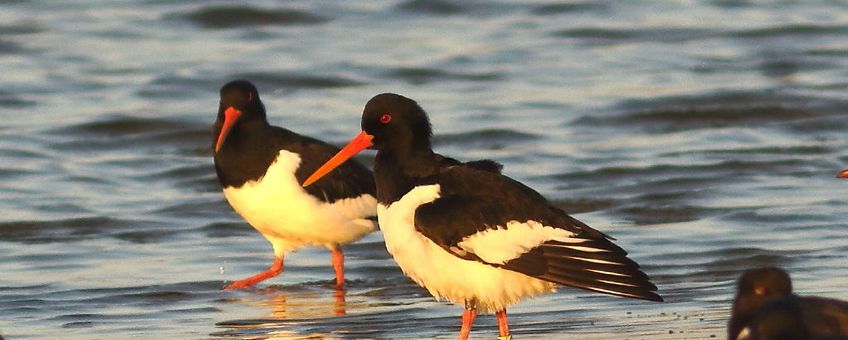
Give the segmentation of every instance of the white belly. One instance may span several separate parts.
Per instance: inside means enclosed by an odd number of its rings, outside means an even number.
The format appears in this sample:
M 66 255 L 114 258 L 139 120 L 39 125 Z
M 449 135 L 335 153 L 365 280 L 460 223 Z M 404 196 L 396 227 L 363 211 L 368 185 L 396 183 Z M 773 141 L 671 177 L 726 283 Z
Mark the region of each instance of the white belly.
M 378 218 L 387 248 L 404 273 L 426 289 L 437 299 L 446 299 L 456 304 L 463 304 L 467 301 L 474 301 L 480 312 L 492 312 L 502 310 L 523 298 L 550 292 L 555 290 L 555 284 L 528 276 L 520 273 L 498 268 L 475 261 L 461 259 L 449 253 L 416 231 L 414 227 L 414 213 L 416 208 L 422 204 L 429 203 L 439 197 L 439 185 L 418 186 L 389 206 L 378 204 Z
M 277 256 L 304 246 L 321 246 L 329 248 L 358 240 L 376 228 L 375 222 L 365 218 L 376 213 L 376 198 L 367 194 L 354 198 L 339 200 L 332 203 L 326 203 L 307 193 L 297 181 L 294 174 L 300 163 L 300 158 L 297 154 L 282 150 L 264 176 L 258 180 L 249 182 L 238 188 L 228 187 L 223 190 L 226 198 L 234 210 L 271 242 Z

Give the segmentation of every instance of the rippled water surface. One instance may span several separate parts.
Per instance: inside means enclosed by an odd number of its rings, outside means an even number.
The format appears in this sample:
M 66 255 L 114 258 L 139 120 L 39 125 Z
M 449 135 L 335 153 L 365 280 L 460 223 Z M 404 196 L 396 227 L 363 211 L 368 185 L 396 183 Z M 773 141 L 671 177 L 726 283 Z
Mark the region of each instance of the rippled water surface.
M 653 278 L 667 302 L 656 304 L 567 289 L 513 306 L 510 321 L 515 338 L 648 339 L 722 339 L 735 279 L 746 268 L 775 264 L 789 269 L 800 293 L 848 298 L 845 255 L 848 251 L 848 182 L 833 178 L 848 160 L 848 6 L 836 1 L 782 2 L 740 1 L 522 1 L 253 1 L 231 4 L 215 1 L 0 1 L 0 297 L 0 334 L 9 339 L 176 338 L 454 338 L 461 308 L 437 302 L 399 272 L 376 233 L 347 248 L 348 288 L 344 295 L 334 291 L 328 252 L 309 248 L 287 257 L 285 274 L 245 291 L 222 291 L 226 282 L 263 270 L 273 261 L 270 246 L 227 206 L 215 177 L 210 150 L 218 87 L 232 78 L 248 78 L 260 86 L 272 123 L 339 144 L 356 134 L 362 105 L 377 92 L 396 92 L 415 98 L 432 116 L 438 151 L 464 160 L 491 158 L 504 163 L 506 173 L 538 189 L 558 205 L 594 227 L 612 235 Z M 498 329 L 493 317 L 481 316 L 475 324 L 475 338 L 494 338 Z

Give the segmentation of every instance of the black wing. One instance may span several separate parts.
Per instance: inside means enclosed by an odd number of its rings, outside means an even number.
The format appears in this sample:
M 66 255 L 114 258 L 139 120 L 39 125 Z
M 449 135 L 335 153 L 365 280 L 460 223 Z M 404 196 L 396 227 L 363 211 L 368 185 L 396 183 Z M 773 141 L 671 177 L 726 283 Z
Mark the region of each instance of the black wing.
M 371 171 L 357 161 L 351 160 L 343 164 L 305 189 L 308 193 L 318 198 L 331 203 L 340 199 L 357 197 L 367 193 L 376 197 L 374 177 Z M 295 173 L 298 182 L 302 184 L 311 174 L 341 149 L 313 138 L 303 136 L 295 142 L 284 146 L 284 149 L 301 154 L 301 163 Z
M 438 154 L 433 154 L 433 158 L 432 162 L 438 167 L 450 169 L 455 166 L 463 166 L 499 174 L 500 174 L 504 165 L 492 160 L 486 159 L 471 161 L 463 163 L 458 160 Z M 437 168 L 436 172 L 438 172 Z
M 461 258 L 478 261 L 559 284 L 615 295 L 658 301 L 663 299 L 655 293 L 657 288 L 639 268 L 638 264 L 626 257 L 627 253 L 611 242 L 611 238 L 575 219 L 550 204 L 536 191 L 510 178 L 494 172 L 463 165 L 448 165 L 427 182 L 440 184 L 440 197 L 431 203 L 420 206 L 415 212 L 415 226 L 418 231 L 449 252 Z M 458 245 L 463 239 L 478 232 L 499 227 L 504 229 L 509 221 L 527 222 L 536 221 L 543 225 L 568 230 L 579 243 L 565 243 L 552 240 L 537 245 L 519 256 L 504 263 L 489 263 Z

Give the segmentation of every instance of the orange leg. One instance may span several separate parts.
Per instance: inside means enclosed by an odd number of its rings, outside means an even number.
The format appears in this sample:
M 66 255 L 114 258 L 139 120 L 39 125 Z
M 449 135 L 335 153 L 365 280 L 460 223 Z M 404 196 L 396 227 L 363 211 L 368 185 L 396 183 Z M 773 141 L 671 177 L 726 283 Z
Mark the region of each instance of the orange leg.
M 497 322 L 498 320 L 499 334 L 499 339 L 510 339 L 509 329 L 508 325 L 506 309 L 500 311 L 496 312 Z
M 235 282 L 224 288 L 227 289 L 239 289 L 244 288 L 251 287 L 260 282 L 269 278 L 276 276 L 283 271 L 283 257 L 276 257 L 274 262 L 270 268 L 265 271 L 255 275 Z
M 336 276 L 336 284 L 337 288 L 341 289 L 344 285 L 344 255 L 340 247 L 336 246 L 332 251 L 332 263 Z
M 477 312 L 475 307 L 466 306 L 466 308 L 463 312 L 462 317 L 462 323 L 460 332 L 458 338 L 460 340 L 467 340 L 470 334 L 472 325 L 476 316 Z

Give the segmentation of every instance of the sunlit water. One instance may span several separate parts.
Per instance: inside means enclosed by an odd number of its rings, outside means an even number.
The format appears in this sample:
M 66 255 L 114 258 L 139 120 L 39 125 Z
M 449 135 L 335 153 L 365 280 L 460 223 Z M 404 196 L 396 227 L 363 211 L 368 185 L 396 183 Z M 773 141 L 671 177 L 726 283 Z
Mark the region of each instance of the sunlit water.
M 603 1 L 570 2 L 254 1 L 230 7 L 222 2 L 112 1 L 41 2 L 0 0 L 0 293 L 0 334 L 9 339 L 76 338 L 454 338 L 461 308 L 438 302 L 400 273 L 375 233 L 346 249 L 348 288 L 343 296 L 334 291 L 329 252 L 312 248 L 289 255 L 283 275 L 245 291 L 222 291 L 225 283 L 265 269 L 273 261 L 270 246 L 228 208 L 215 178 L 210 149 L 218 87 L 232 78 L 248 78 L 259 85 L 272 123 L 339 144 L 356 134 L 362 106 L 373 94 L 391 91 L 415 98 L 432 116 L 438 151 L 464 160 L 490 158 L 504 163 L 506 173 L 534 187 L 579 219 L 617 238 L 652 278 L 667 301 L 661 305 L 567 289 L 511 307 L 510 320 L 515 338 L 648 339 L 722 339 L 735 279 L 746 268 L 775 264 L 789 270 L 800 293 L 848 298 L 845 255 L 848 251 L 848 183 L 833 177 L 848 161 L 848 6 L 835 2 L 676 1 L 635 2 Z M 485 339 L 497 335 L 494 317 L 480 316 L 472 336 Z

